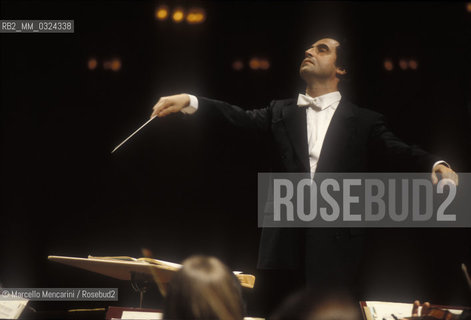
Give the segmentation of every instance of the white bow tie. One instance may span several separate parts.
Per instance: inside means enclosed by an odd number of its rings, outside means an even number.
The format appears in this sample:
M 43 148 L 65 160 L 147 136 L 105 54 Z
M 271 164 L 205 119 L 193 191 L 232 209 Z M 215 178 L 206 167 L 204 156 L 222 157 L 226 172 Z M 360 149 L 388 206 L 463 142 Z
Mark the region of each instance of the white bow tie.
M 304 107 L 309 106 L 319 110 L 322 110 L 322 106 L 320 104 L 320 99 L 311 97 L 303 94 L 299 94 L 298 96 L 297 105 L 300 107 Z

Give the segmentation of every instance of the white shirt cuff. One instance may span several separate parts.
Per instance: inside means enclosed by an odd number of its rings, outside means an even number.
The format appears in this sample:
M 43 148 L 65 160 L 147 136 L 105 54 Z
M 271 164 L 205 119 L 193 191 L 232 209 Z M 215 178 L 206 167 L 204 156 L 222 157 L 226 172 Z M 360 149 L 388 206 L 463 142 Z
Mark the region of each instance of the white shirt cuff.
M 198 108 L 198 100 L 196 96 L 189 94 L 188 94 L 190 101 L 190 102 L 189 106 L 186 107 L 181 109 L 181 112 L 185 114 L 192 114 L 196 112 Z
M 451 167 L 447 162 L 443 160 L 438 160 L 440 161 L 436 161 L 433 165 L 432 168 L 432 172 L 433 170 L 437 165 L 442 164 L 446 166 L 451 169 Z

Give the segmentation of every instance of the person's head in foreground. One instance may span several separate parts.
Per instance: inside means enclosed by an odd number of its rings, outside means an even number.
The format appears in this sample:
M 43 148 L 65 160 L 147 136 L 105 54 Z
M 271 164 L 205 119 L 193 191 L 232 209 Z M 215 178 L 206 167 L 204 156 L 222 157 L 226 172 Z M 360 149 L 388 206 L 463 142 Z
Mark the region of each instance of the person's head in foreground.
M 192 256 L 184 261 L 182 267 L 174 276 L 167 289 L 167 295 L 165 299 L 164 314 L 164 319 L 174 320 L 197 319 L 239 320 L 243 319 L 243 304 L 240 284 L 238 280 L 230 270 L 217 258 L 204 256 Z
M 360 309 L 358 303 L 353 300 L 347 293 L 341 292 L 329 292 L 322 291 L 316 293 L 310 290 L 307 290 L 297 293 L 287 298 L 282 304 L 274 313 L 270 320 L 361 320 L 362 318 Z

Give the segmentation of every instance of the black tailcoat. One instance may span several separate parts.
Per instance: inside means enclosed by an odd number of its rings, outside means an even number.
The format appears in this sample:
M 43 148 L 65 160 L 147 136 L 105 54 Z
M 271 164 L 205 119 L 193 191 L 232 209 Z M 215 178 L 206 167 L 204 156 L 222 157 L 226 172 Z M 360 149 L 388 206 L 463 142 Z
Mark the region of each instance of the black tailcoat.
M 361 108 L 342 98 L 332 118 L 323 143 L 316 172 L 368 172 L 372 171 L 421 172 L 429 172 L 437 158 L 417 147 L 408 145 L 395 136 L 388 128 L 382 115 L 367 109 Z M 237 128 L 252 131 L 256 134 L 265 138 L 264 143 L 271 144 L 270 153 L 271 168 L 275 172 L 309 172 L 309 161 L 306 118 L 305 108 L 298 107 L 295 99 L 278 100 L 272 101 L 268 107 L 247 111 L 224 102 L 198 97 L 199 105 L 198 114 L 217 116 Z M 258 266 L 263 269 L 286 269 L 304 267 L 321 277 L 326 276 L 333 272 L 342 273 L 344 268 L 350 268 L 349 264 L 358 256 L 356 250 L 360 251 L 362 230 L 354 229 L 316 229 L 267 228 L 262 230 Z

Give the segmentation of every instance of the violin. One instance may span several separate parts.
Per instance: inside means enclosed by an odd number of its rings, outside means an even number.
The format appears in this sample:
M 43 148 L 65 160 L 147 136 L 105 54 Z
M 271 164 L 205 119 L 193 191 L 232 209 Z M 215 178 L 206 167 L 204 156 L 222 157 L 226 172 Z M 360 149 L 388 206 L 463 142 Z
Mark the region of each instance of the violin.
M 410 320 L 469 320 L 471 319 L 471 315 L 470 310 L 463 310 L 463 311 L 460 315 L 452 313 L 448 310 L 443 309 L 436 307 L 432 307 L 427 309 L 426 313 L 420 316 L 417 316 L 407 317 L 403 319 Z
M 434 307 L 429 309 L 429 312 L 425 315 L 421 317 L 424 320 L 458 320 L 460 317 L 460 315 L 454 314 L 447 310 L 442 309 Z

